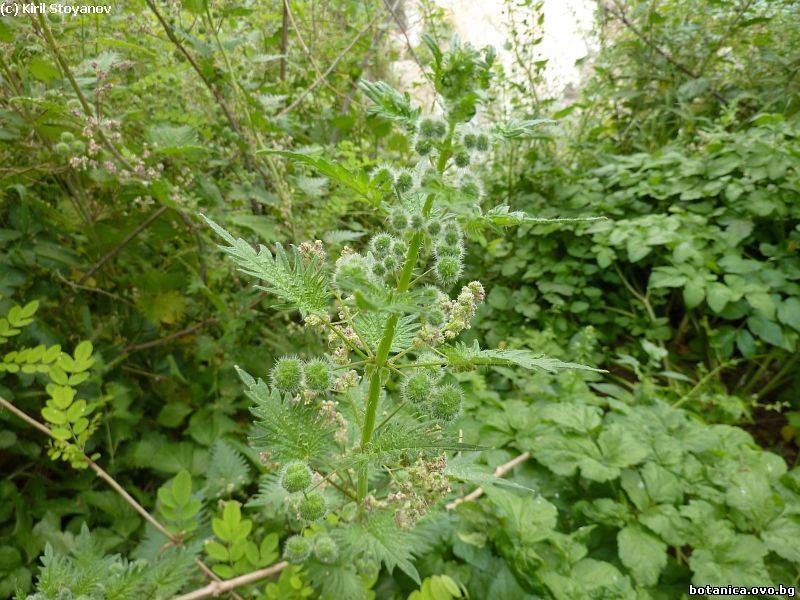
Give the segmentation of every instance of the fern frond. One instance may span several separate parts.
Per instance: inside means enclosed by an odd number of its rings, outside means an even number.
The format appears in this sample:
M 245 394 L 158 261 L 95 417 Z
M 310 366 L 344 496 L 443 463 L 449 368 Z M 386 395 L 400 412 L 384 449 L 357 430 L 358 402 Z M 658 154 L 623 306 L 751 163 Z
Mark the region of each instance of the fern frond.
M 243 456 L 223 440 L 217 440 L 212 447 L 210 463 L 208 469 L 206 483 L 202 493 L 205 498 L 217 498 L 223 495 L 229 494 L 245 485 L 250 480 L 250 474 L 248 466 Z
M 333 434 L 334 427 L 323 419 L 316 408 L 301 401 L 295 402 L 288 396 L 282 398 L 278 391 L 269 387 L 262 379 L 256 380 L 237 367 L 237 371 L 246 387 L 245 393 L 254 403 L 250 410 L 256 418 L 250 437 L 251 444 L 257 451 L 268 453 L 271 459 L 282 462 L 290 460 L 321 460 L 334 450 Z
M 531 370 L 538 368 L 553 372 L 563 369 L 579 369 L 597 372 L 606 372 L 603 370 L 576 363 L 562 361 L 558 359 L 537 354 L 529 350 L 521 349 L 481 349 L 476 340 L 471 347 L 461 342 L 440 348 L 447 358 L 449 364 L 453 369 L 462 371 L 471 370 L 479 366 L 495 365 L 506 366 L 514 365 Z
M 305 314 L 322 312 L 327 306 L 331 296 L 328 278 L 323 272 L 319 261 L 313 259 L 306 265 L 293 247 L 287 254 L 281 244 L 276 243 L 274 256 L 267 247 L 261 245 L 257 251 L 243 238 L 235 238 L 223 228 L 207 217 L 201 215 L 209 225 L 227 244 L 218 246 L 225 252 L 231 256 L 241 272 L 263 281 L 265 285 L 256 287 L 273 294 L 285 301 L 283 307 L 296 309 Z

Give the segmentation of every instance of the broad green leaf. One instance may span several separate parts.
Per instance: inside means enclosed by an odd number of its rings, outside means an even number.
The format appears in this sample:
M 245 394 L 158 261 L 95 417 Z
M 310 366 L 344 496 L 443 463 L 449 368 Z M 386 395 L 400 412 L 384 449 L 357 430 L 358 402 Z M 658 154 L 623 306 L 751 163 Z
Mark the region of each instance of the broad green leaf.
M 322 174 L 355 192 L 363 199 L 372 204 L 379 203 L 380 196 L 372 185 L 369 177 L 364 173 L 354 174 L 338 163 L 331 162 L 324 158 L 311 156 L 307 154 L 285 151 L 268 151 L 271 153 L 279 155 L 310 166 Z
M 667 545 L 656 537 L 639 526 L 634 524 L 626 527 L 618 533 L 617 540 L 620 560 L 633 573 L 634 577 L 639 584 L 648 587 L 656 584 L 662 571 L 667 563 Z
M 209 556 L 219 561 L 228 561 L 230 557 L 227 548 L 221 544 L 217 542 L 209 540 L 210 541 L 206 541 L 204 547 Z
M 190 473 L 184 469 L 179 472 L 174 478 L 172 486 L 172 494 L 176 502 L 180 507 L 188 503 L 190 499 L 192 490 L 192 482 Z
M 784 516 L 774 520 L 769 525 L 767 529 L 761 532 L 761 538 L 769 549 L 785 559 L 795 563 L 800 563 L 800 518 L 796 514 L 791 516 Z
M 791 327 L 797 331 L 800 331 L 800 299 L 793 297 L 788 297 L 779 303 L 777 310 L 777 317 L 780 322 Z

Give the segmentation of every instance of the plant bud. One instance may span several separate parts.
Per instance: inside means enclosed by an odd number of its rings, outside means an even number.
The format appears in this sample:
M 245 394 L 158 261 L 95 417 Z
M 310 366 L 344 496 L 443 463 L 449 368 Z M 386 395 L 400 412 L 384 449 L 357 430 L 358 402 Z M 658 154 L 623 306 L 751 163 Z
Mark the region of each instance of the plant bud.
M 469 166 L 470 162 L 470 156 L 468 152 L 464 151 L 458 151 L 454 157 L 454 161 L 457 167 L 461 168 L 465 168 Z
M 451 257 L 462 258 L 464 253 L 463 244 L 459 243 L 451 245 L 443 241 L 441 241 L 434 245 L 434 253 L 437 258 L 444 257 Z
M 327 392 L 331 387 L 333 379 L 332 371 L 328 361 L 320 359 L 317 359 L 306 362 L 304 366 L 305 380 L 306 387 L 311 391 L 319 393 Z
M 482 133 L 477 135 L 475 148 L 480 152 L 485 152 L 489 149 L 490 145 L 490 141 L 488 135 Z
M 468 149 L 475 149 L 477 141 L 477 136 L 472 133 L 468 133 L 463 136 L 462 142 L 464 146 Z
M 71 142 L 75 139 L 74 135 L 70 132 L 61 132 L 60 138 L 62 142 L 70 143 Z
M 443 225 L 442 239 L 449 245 L 454 246 L 458 244 L 462 241 L 462 235 L 461 230 L 457 223 L 453 221 L 449 221 Z
M 406 253 L 407 247 L 404 243 L 399 241 L 395 241 L 392 246 L 391 251 L 394 256 L 400 258 L 404 257 Z
M 287 561 L 294 564 L 300 563 L 307 559 L 311 552 L 311 543 L 309 539 L 299 535 L 295 535 L 288 538 L 284 545 L 284 552 L 283 554 Z
M 433 389 L 433 385 L 427 373 L 422 372 L 418 372 L 406 378 L 402 385 L 402 396 L 405 401 L 414 404 L 419 405 L 427 401 Z
M 414 179 L 413 174 L 408 171 L 403 170 L 398 173 L 395 179 L 394 183 L 395 187 L 400 194 L 410 191 L 413 187 L 414 183 Z
M 415 151 L 421 156 L 428 156 L 431 152 L 433 148 L 432 142 L 428 139 L 421 139 L 417 141 L 414 147 Z
M 54 147 L 55 151 L 60 155 L 64 156 L 70 153 L 70 147 L 68 143 L 64 142 L 58 142 Z
M 358 282 L 368 278 L 369 270 L 366 259 L 361 254 L 351 254 L 347 256 L 339 259 L 336 264 L 336 270 L 334 274 L 334 284 L 341 290 L 348 291 Z
M 301 389 L 303 377 L 303 369 L 299 359 L 292 357 L 283 357 L 277 361 L 271 372 L 271 381 L 273 386 L 283 393 L 295 393 Z
M 440 138 L 444 136 L 446 132 L 446 127 L 445 123 L 438 119 L 431 118 L 427 118 L 420 121 L 419 130 L 420 135 L 425 138 Z
M 438 258 L 434 266 L 434 270 L 436 278 L 441 284 L 443 288 L 449 288 L 453 286 L 461 274 L 462 268 L 462 263 L 459 257 L 452 256 L 443 256 Z
M 405 231 L 408 227 L 409 216 L 406 210 L 398 208 L 393 210 L 389 217 L 389 226 L 396 231 Z
M 418 231 L 423 229 L 425 225 L 425 219 L 420 213 L 415 213 L 410 216 L 409 222 L 409 228 L 415 231 Z
M 370 249 L 376 256 L 383 256 L 389 251 L 392 246 L 394 239 L 390 234 L 384 232 L 374 235 L 370 242 Z
M 302 498 L 299 503 L 298 509 L 301 517 L 306 521 L 316 521 L 322 518 L 326 512 L 326 503 L 324 498 L 320 492 L 311 492 Z
M 336 543 L 330 535 L 324 534 L 320 534 L 315 537 L 313 550 L 314 556 L 320 563 L 327 564 L 333 564 L 338 560 L 339 554 L 338 548 Z
M 392 272 L 396 271 L 399 265 L 398 259 L 394 255 L 390 254 L 384 257 L 382 262 L 388 273 L 392 273 Z
M 382 262 L 375 262 L 372 266 L 372 272 L 376 277 L 383 278 L 387 274 L 387 270 Z
M 453 385 L 446 385 L 435 389 L 432 396 L 430 408 L 431 414 L 434 418 L 449 422 L 455 419 L 461 412 L 463 401 L 463 393 L 461 389 Z
M 432 237 L 436 237 L 441 233 L 442 229 L 442 222 L 436 219 L 432 219 L 428 221 L 426 229 L 428 234 Z
M 312 484 L 312 475 L 308 466 L 301 462 L 294 462 L 287 465 L 282 475 L 281 484 L 284 489 L 290 493 L 294 493 L 306 490 Z

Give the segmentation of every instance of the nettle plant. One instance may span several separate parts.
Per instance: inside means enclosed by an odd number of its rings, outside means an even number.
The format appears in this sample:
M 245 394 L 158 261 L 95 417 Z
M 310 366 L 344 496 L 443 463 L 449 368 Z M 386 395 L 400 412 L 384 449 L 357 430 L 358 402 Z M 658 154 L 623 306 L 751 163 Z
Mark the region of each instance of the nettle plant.
M 481 188 L 470 168 L 500 140 L 529 132 L 539 121 L 517 122 L 487 127 L 474 123 L 477 106 L 486 98 L 493 52 L 455 43 L 446 53 L 427 37 L 439 113 L 425 116 L 403 95 L 382 82 L 362 84 L 362 89 L 374 103 L 371 112 L 400 126 L 411 136 L 417 162 L 408 169 L 382 165 L 371 173 L 355 173 L 324 159 L 296 153 L 280 153 L 327 175 L 359 196 L 381 215 L 385 227 L 373 233 L 363 248 L 344 247 L 337 257 L 329 257 L 321 240 L 289 247 L 257 248 L 206 219 L 225 244 L 221 246 L 242 272 L 261 281 L 257 287 L 279 298 L 284 309 L 298 311 L 305 326 L 318 332 L 328 342 L 329 352 L 315 357 L 283 356 L 273 364 L 268 382 L 239 371 L 256 420 L 250 440 L 264 462 L 280 469 L 280 475 L 262 489 L 262 497 L 281 496 L 295 534 L 283 543 L 283 556 L 292 563 L 303 563 L 328 597 L 358 597 L 354 589 L 369 589 L 383 563 L 390 572 L 396 565 L 419 584 L 419 576 L 411 561 L 415 541 L 410 531 L 450 490 L 447 452 L 477 448 L 461 442 L 454 423 L 462 411 L 463 393 L 453 373 L 489 364 L 551 369 L 576 366 L 522 350 L 481 348 L 456 341 L 468 328 L 486 292 L 480 281 L 462 282 L 465 232 L 517 224 L 529 218 L 502 205 L 485 213 L 480 209 Z

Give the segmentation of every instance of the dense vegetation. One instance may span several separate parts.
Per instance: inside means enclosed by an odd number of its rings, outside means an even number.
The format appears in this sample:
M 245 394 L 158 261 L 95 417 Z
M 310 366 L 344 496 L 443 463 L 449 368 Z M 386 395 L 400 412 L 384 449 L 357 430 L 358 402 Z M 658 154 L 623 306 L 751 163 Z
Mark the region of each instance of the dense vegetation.
M 452 38 L 444 13 L 426 1 L 415 6 L 426 32 L 417 47 L 406 34 L 411 3 L 130 0 L 116 4 L 111 15 L 3 17 L 0 32 L 0 598 L 201 598 L 220 593 L 235 598 L 683 598 L 691 585 L 796 586 L 800 583 L 800 79 L 800 5 L 794 0 L 609 0 L 598 4 L 594 34 L 598 47 L 583 65 L 585 81 L 574 102 L 549 92 L 538 48 L 546 22 L 541 1 L 506 2 L 511 63 Z M 415 62 L 422 74 L 408 90 L 399 89 L 396 62 Z

